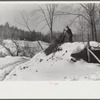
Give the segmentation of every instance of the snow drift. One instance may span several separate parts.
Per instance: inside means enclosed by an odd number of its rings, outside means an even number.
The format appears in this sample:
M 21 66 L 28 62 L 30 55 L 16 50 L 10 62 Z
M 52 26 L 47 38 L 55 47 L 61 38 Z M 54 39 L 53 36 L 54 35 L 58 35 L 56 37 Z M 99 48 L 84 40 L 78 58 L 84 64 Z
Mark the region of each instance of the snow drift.
M 87 44 L 86 43 L 78 42 L 75 42 L 71 43 L 65 43 L 58 47 L 62 50 L 52 53 L 49 55 L 48 56 L 42 51 L 37 54 L 29 61 L 16 67 L 5 79 L 5 81 L 10 80 L 20 80 L 43 81 L 64 81 L 69 80 L 73 81 L 78 80 L 100 80 L 100 66 L 99 64 L 87 63 L 86 61 L 82 60 L 76 61 L 78 62 L 74 62 L 70 59 L 72 58 L 71 55 L 72 53 L 76 53 L 81 51 L 85 48 Z M 100 44 L 96 42 L 91 42 L 90 45 L 94 47 L 99 46 L 100 48 Z

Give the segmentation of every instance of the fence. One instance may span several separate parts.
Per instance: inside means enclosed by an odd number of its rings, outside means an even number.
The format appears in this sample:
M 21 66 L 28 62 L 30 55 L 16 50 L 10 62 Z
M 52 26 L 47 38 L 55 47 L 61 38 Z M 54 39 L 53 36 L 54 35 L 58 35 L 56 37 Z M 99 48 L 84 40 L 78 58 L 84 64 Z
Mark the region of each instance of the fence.
M 87 51 L 91 53 L 96 60 L 100 63 L 100 61 L 98 57 L 87 47 Z M 88 59 L 90 60 L 90 55 L 88 55 Z

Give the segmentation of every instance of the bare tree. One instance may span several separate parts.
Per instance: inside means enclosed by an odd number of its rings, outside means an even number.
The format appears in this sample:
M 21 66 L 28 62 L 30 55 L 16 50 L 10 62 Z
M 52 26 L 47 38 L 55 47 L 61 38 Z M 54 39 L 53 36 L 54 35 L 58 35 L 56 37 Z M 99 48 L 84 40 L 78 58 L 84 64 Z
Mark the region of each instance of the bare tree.
M 20 51 L 21 52 L 19 44 L 16 39 L 15 41 L 14 38 L 11 34 L 11 37 L 10 35 L 12 43 L 16 46 L 16 56 L 19 56 Z
M 47 4 L 42 7 L 38 5 L 38 9 L 33 10 L 33 13 L 41 13 L 42 17 L 41 21 L 40 20 L 39 24 L 42 22 L 45 22 L 44 26 L 42 27 L 42 31 L 47 25 L 50 31 L 50 39 L 52 42 L 53 34 L 53 26 L 54 22 L 57 17 L 57 13 L 58 11 L 57 12 L 58 4 Z
M 12 56 L 18 56 L 19 52 L 19 44 L 14 40 L 9 27 L 9 23 L 7 22 L 6 21 L 5 28 L 5 33 L 10 40 L 11 38 L 12 43 L 16 46 L 16 54 L 12 52 L 11 48 L 4 42 L 4 37 L 3 32 L 1 37 L 0 40 L 0 45 L 6 49 L 8 53 Z
M 29 30 L 30 33 L 33 33 L 29 25 L 29 19 L 27 15 L 26 15 L 24 11 L 23 11 L 19 14 L 21 14 L 22 19 L 24 22 L 24 24 L 17 21 L 17 23 L 25 27 Z M 44 50 L 42 46 L 38 40 L 37 41 L 37 42 L 41 48 L 43 50 Z
M 0 45 L 6 49 L 8 53 L 12 56 L 14 56 L 12 52 L 9 47 L 7 47 L 3 41 L 5 39 L 1 38 L 0 41 Z
M 86 15 L 90 22 L 91 33 L 92 35 L 92 40 L 97 41 L 97 34 L 96 27 L 96 23 L 97 17 L 96 19 L 97 15 L 97 5 L 95 3 L 91 3 L 89 4 L 81 4 L 81 5 L 84 9 L 86 13 Z
M 98 18 L 96 22 L 97 24 L 97 28 L 99 31 L 100 27 L 100 2 L 98 5 L 97 3 L 97 7 L 98 13 L 97 11 L 98 17 Z
M 78 10 L 78 12 L 73 10 L 73 12 L 61 11 L 60 15 L 71 15 L 76 16 L 76 19 L 75 20 L 80 17 L 83 17 L 87 23 L 88 25 L 86 26 L 90 26 L 91 32 L 90 32 L 92 36 L 92 40 L 95 41 L 97 41 L 97 34 L 96 29 L 97 15 L 97 5 L 94 3 L 89 3 L 85 4 L 81 4 L 77 5 L 81 8 L 77 9 L 81 11 L 79 12 Z
M 84 43 L 85 40 L 84 36 L 85 38 L 86 29 L 85 31 L 86 27 L 86 24 L 83 17 L 79 17 L 78 19 L 79 20 L 74 22 L 76 22 L 76 26 L 79 26 L 77 28 L 77 32 L 81 38 L 81 39 Z

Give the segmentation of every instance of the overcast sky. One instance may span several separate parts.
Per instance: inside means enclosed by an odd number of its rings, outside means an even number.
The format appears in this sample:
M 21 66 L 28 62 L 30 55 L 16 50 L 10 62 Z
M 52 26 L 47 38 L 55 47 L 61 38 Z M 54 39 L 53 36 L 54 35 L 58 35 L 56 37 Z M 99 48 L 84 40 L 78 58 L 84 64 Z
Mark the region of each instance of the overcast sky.
M 9 22 L 11 25 L 16 24 L 14 20 L 18 15 L 20 12 L 21 11 L 25 10 L 26 11 L 30 11 L 35 7 L 31 4 L 24 4 L 12 3 L 14 4 L 6 3 L 0 3 L 0 24 L 4 24 L 5 22 Z
M 1 3 L 0 1 L 0 24 L 5 24 L 5 22 L 9 22 L 10 26 L 14 26 L 13 25 L 18 27 L 19 28 L 26 30 L 28 29 L 22 26 L 17 23 L 16 24 L 16 20 L 21 21 L 21 19 L 20 12 L 24 10 L 26 12 L 31 12 L 36 6 L 36 4 L 28 3 L 23 4 L 25 3 Z M 54 25 L 54 30 L 57 31 L 63 31 L 64 27 L 69 24 L 70 17 L 65 17 L 67 16 L 63 17 L 62 18 L 57 20 Z M 31 30 L 32 28 L 36 30 L 40 30 L 40 27 L 36 27 L 35 29 L 35 27 L 32 21 L 31 20 L 30 25 Z M 45 32 L 49 31 L 48 30 L 48 28 L 46 28 L 42 31 Z M 71 26 L 73 32 L 74 29 L 73 26 Z

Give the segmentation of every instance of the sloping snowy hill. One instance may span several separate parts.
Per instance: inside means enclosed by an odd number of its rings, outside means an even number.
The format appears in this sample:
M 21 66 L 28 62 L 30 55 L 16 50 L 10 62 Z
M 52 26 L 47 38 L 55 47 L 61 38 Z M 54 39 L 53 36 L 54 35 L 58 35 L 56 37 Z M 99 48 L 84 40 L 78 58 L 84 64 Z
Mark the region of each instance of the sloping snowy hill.
M 51 54 L 47 56 L 43 51 L 35 55 L 32 59 L 25 63 L 18 66 L 6 77 L 4 81 L 13 80 L 21 80 L 38 81 L 60 81 L 73 80 L 71 81 L 78 80 L 100 80 L 100 66 L 99 64 L 87 63 L 86 61 L 82 60 L 76 62 L 72 62 L 71 59 L 71 54 L 74 53 L 80 52 L 82 50 L 86 47 L 86 43 L 78 42 L 75 42 L 71 43 L 65 43 L 59 47 L 61 50 Z M 90 45 L 94 47 L 100 47 L 100 44 L 96 42 L 91 42 Z
M 22 47 L 28 46 L 28 47 L 33 49 L 34 48 L 35 48 L 37 52 L 41 51 L 41 47 L 39 45 L 37 41 L 32 41 L 34 42 L 20 40 L 14 40 L 19 46 L 21 50 Z M 12 41 L 12 40 L 3 40 L 3 42 L 7 48 L 9 48 L 13 54 L 16 54 L 17 50 L 16 46 Z M 9 52 L 0 44 L 0 53 L 2 53 L 4 55 L 9 56 Z M 41 41 L 39 41 L 43 48 L 46 49 L 47 48 L 49 44 L 45 42 Z
M 29 61 L 30 58 L 22 57 L 16 57 L 6 56 L 8 57 L 0 58 L 0 81 L 3 81 L 6 77 L 7 76 L 8 76 L 10 72 L 14 69 L 15 69 L 15 67 L 27 61 Z

